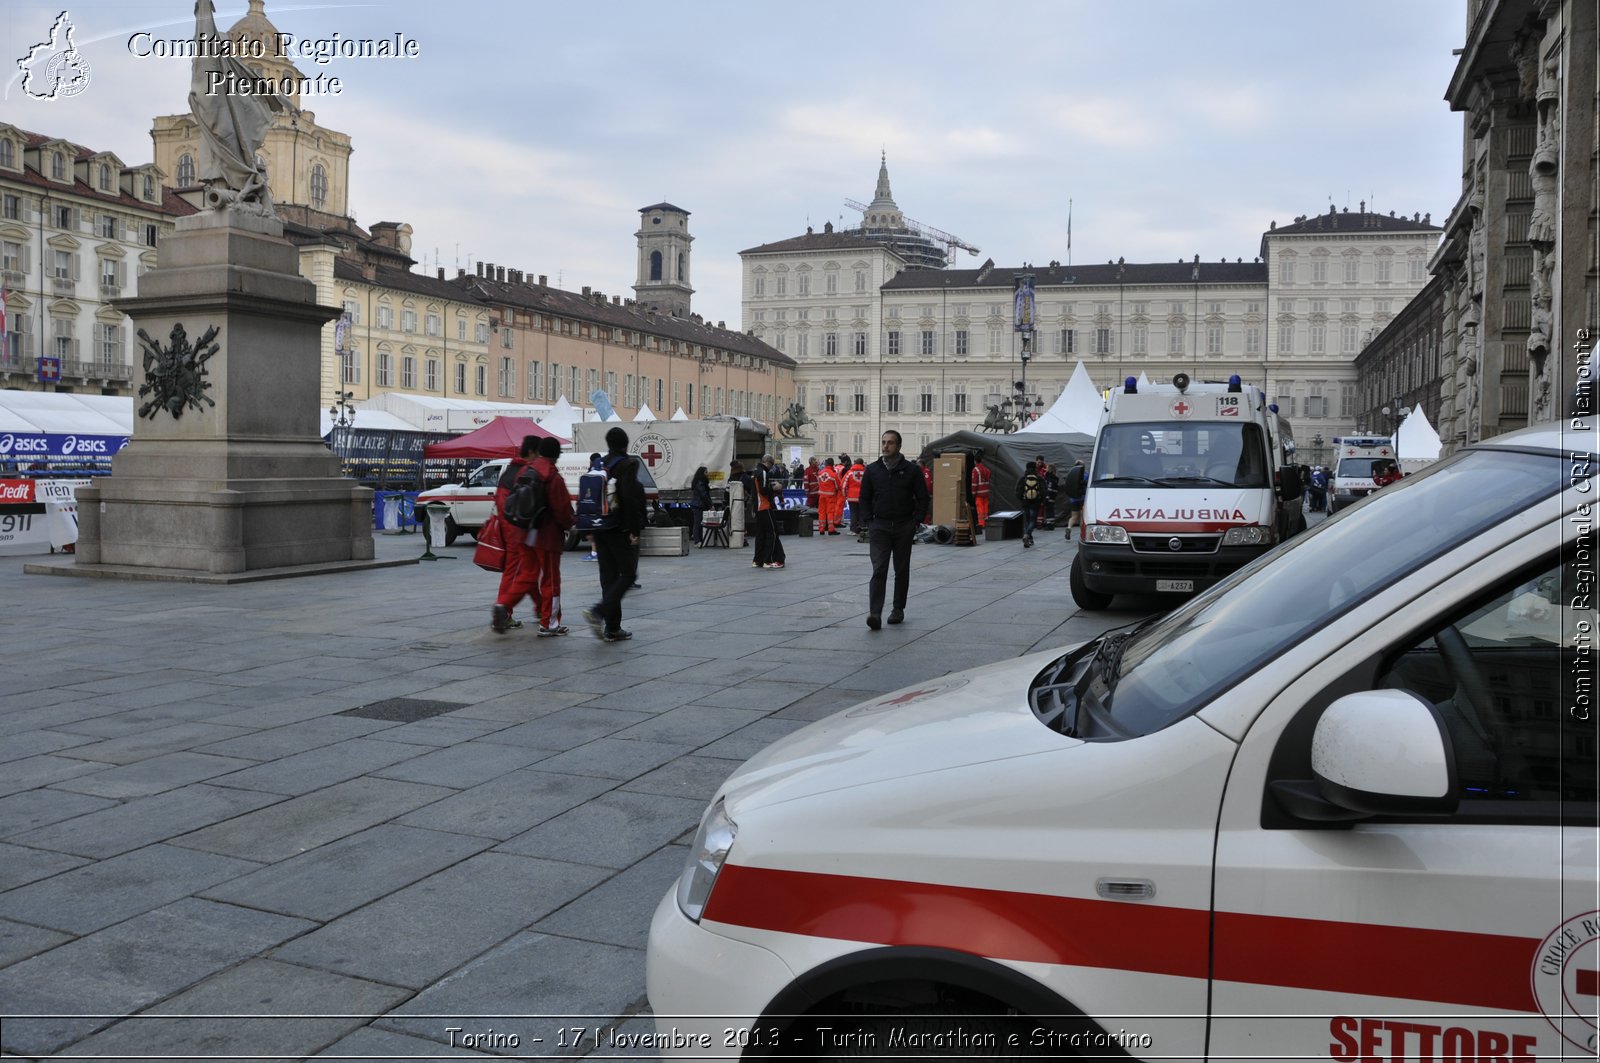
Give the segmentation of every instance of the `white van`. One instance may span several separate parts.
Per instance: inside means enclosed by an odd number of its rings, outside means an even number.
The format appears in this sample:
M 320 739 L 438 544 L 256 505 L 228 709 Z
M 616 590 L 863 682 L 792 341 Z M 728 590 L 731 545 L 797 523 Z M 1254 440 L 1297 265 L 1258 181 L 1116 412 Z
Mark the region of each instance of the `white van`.
M 491 460 L 475 468 L 462 483 L 444 485 L 420 493 L 416 500 L 417 507 L 437 501 L 450 507 L 446 520 L 445 545 L 451 545 L 463 534 L 476 534 L 494 511 L 495 494 L 499 479 L 510 462 L 509 457 Z M 576 499 L 579 478 L 590 467 L 587 453 L 563 453 L 558 459 L 557 466 L 570 493 Z M 660 495 L 648 469 L 640 462 L 640 480 L 645 489 L 647 505 L 653 518 Z M 567 549 L 574 549 L 584 537 L 575 532 L 568 535 Z
M 1393 438 L 1380 436 L 1360 436 L 1336 437 L 1332 439 L 1335 459 L 1330 486 L 1329 510 L 1330 514 L 1353 503 L 1378 489 L 1373 475 L 1375 465 L 1396 460 Z
M 714 794 L 678 884 L 659 904 L 650 933 L 646 983 L 663 1052 L 699 1055 L 1091 1055 L 1148 1059 L 1595 1059 L 1600 962 L 1595 695 L 1595 486 L 1592 461 L 1577 464 L 1558 424 L 1495 437 L 1361 502 L 1168 613 L 1075 647 L 925 680 L 802 728 L 742 765 Z

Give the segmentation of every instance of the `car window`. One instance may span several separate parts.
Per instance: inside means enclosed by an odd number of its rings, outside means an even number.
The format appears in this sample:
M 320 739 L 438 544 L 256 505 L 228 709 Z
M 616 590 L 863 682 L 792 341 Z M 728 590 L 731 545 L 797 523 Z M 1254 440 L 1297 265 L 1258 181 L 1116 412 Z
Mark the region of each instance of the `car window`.
M 473 472 L 466 485 L 470 487 L 492 487 L 498 484 L 499 477 L 504 468 L 503 464 L 492 463 L 481 466 Z
M 1403 481 L 1258 560 L 1135 635 L 1121 653 L 1111 710 L 1120 726 L 1140 735 L 1165 727 L 1199 709 L 1241 677 L 1251 673 L 1328 622 L 1442 554 L 1561 489 L 1563 466 L 1556 457 L 1509 451 L 1467 451 Z
M 1574 714 L 1581 704 L 1577 696 L 1577 648 L 1591 636 L 1593 610 L 1572 607 L 1583 599 L 1574 586 L 1563 587 L 1563 573 L 1574 574 L 1577 568 L 1552 557 L 1547 564 L 1517 576 L 1498 589 L 1489 600 L 1447 620 L 1393 653 L 1379 677 L 1379 685 L 1412 691 L 1433 703 L 1444 721 L 1454 749 L 1463 811 L 1472 812 L 1468 802 L 1567 802 L 1587 808 L 1592 819 L 1596 781 L 1595 723 L 1591 714 Z M 1593 557 L 1592 536 L 1586 550 Z

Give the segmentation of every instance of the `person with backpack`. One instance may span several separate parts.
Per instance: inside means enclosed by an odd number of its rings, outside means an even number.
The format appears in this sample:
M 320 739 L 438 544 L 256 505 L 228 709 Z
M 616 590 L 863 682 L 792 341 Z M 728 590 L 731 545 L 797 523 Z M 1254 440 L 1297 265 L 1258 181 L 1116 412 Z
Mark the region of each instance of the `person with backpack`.
M 533 460 L 537 450 L 538 436 L 524 436 L 518 453 L 503 470 L 496 487 L 494 511 L 499 517 L 503 527 L 504 562 L 496 599 L 491 610 L 491 629 L 498 634 L 523 625 L 512 617 L 512 609 L 527 592 L 526 587 L 515 591 L 522 565 L 529 552 L 522 542 L 522 532 L 508 521 L 505 511 L 506 502 L 521 475 Z
M 553 437 L 539 439 L 536 455 L 527 471 L 541 480 L 545 496 L 542 508 L 535 512 L 525 537 L 527 552 L 524 556 L 523 573 L 518 583 L 527 582 L 527 591 L 536 609 L 539 623 L 537 634 L 541 638 L 567 635 L 570 630 L 561 623 L 561 560 L 565 549 L 567 534 L 574 524 L 574 509 L 570 493 L 557 467 L 557 460 L 561 454 L 560 441 Z
M 597 492 L 592 481 L 593 473 L 586 473 L 580 482 L 579 519 L 587 517 L 597 552 L 602 598 L 582 614 L 596 637 L 609 643 L 630 640 L 633 635 L 621 627 L 623 599 L 636 581 L 640 540 L 647 521 L 647 505 L 639 474 L 639 460 L 628 454 L 629 436 L 619 425 L 606 432 L 607 454 L 604 459 L 603 480 Z
M 1024 474 L 1017 482 L 1015 491 L 1022 514 L 1023 522 L 1023 548 L 1030 548 L 1033 544 L 1033 534 L 1045 496 L 1045 487 L 1034 460 L 1026 463 Z
M 1066 540 L 1070 541 L 1072 537 L 1071 533 L 1074 527 L 1082 524 L 1082 512 L 1086 497 L 1087 481 L 1087 472 L 1083 462 L 1080 458 L 1067 473 L 1063 489 L 1066 499 L 1067 527 L 1064 533 Z

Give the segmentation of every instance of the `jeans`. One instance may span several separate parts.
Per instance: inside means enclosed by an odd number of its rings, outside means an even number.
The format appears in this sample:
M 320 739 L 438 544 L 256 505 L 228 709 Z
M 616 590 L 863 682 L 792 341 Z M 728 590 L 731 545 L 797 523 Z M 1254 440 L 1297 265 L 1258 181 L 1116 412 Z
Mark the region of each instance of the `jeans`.
M 869 552 L 872 568 L 869 584 L 869 615 L 881 616 L 886 594 L 889 567 L 892 560 L 894 571 L 894 586 L 893 609 L 903 610 L 906 604 L 909 588 L 910 556 L 918 523 L 914 518 L 897 522 L 874 520 L 869 529 Z
M 1026 541 L 1033 536 L 1040 510 L 1040 502 L 1023 502 L 1021 510 L 1023 523 L 1023 536 Z

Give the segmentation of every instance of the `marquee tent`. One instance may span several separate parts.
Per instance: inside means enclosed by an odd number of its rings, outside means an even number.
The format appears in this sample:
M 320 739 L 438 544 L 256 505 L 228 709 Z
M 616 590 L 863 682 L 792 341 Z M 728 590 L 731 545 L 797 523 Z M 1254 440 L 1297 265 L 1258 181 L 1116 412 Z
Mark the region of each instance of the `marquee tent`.
M 1034 421 L 1018 430 L 1018 434 L 1050 434 L 1075 433 L 1093 435 L 1097 432 L 1104 403 L 1083 364 L 1079 360 L 1066 386 L 1050 408 Z
M 428 459 L 488 459 L 517 456 L 524 436 L 553 437 L 568 445 L 569 440 L 545 429 L 533 420 L 510 417 L 496 417 L 490 423 L 475 431 L 452 439 L 427 445 L 424 449 L 424 457 Z
M 992 472 L 991 491 L 991 511 L 1015 509 L 1019 505 L 1013 489 L 1023 475 L 1026 463 L 1041 455 L 1052 465 L 1058 476 L 1063 476 L 1076 459 L 1088 464 L 1093 453 L 1093 436 L 1085 433 L 1071 432 L 1051 433 L 1047 432 L 999 434 L 968 430 L 960 431 L 933 441 L 921 451 L 920 458 L 926 459 L 946 452 L 961 451 L 982 455 Z
M 647 403 L 640 407 L 633 420 L 636 423 L 650 422 L 658 419 Z
M 1439 459 L 1442 442 L 1419 405 L 1402 422 L 1396 435 L 1395 450 L 1400 460 L 1403 472 L 1408 472 Z

